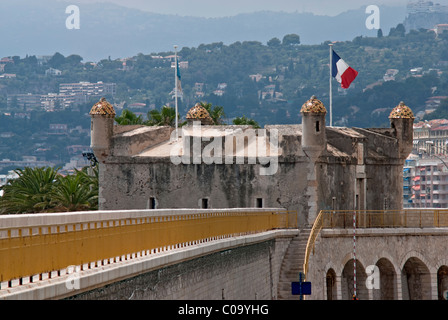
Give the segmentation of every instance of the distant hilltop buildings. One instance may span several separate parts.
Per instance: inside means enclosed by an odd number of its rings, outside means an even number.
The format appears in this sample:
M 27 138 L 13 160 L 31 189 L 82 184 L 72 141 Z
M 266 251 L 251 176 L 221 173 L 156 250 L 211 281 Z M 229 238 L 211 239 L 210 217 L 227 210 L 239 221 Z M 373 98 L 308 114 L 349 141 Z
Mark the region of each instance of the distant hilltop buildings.
M 426 1 L 420 0 L 418 1 L 410 2 L 407 6 L 407 15 L 405 21 L 403 23 L 408 33 L 411 29 L 417 30 L 421 28 L 428 29 L 437 29 L 437 25 L 442 24 L 448 24 L 448 6 L 435 3 L 431 1 Z
M 427 13 L 448 13 L 448 6 L 443 5 L 436 3 L 431 2 L 433 1 L 426 1 L 420 0 L 416 2 L 412 2 L 408 3 L 407 8 L 407 13 L 408 15 L 412 14 Z
M 109 95 L 113 97 L 116 93 L 116 83 L 105 83 L 101 81 L 94 83 L 89 82 L 69 83 L 61 83 L 59 86 L 59 93 L 49 93 L 44 95 L 27 93 L 25 94 L 19 94 L 9 95 L 7 99 L 8 106 L 14 104 L 18 107 L 27 108 L 38 108 L 40 107 L 47 111 L 52 111 L 58 107 L 63 109 L 89 102 L 91 97 L 100 97 Z

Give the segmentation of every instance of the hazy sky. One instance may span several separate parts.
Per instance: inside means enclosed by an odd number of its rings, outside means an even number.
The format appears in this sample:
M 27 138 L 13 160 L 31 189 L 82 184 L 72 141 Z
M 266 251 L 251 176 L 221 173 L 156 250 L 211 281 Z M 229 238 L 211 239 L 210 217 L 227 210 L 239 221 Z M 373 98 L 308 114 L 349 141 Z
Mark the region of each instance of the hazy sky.
M 177 14 L 185 16 L 194 16 L 215 17 L 235 15 L 239 13 L 259 11 L 263 10 L 293 12 L 311 12 L 322 15 L 336 15 L 344 11 L 351 9 L 357 9 L 364 6 L 371 5 L 405 6 L 410 0 L 311 0 L 313 1 L 305 0 L 73 0 L 72 3 L 93 2 L 112 2 L 120 5 L 157 13 L 173 14 Z M 448 5 L 448 0 L 436 0 L 432 2 Z

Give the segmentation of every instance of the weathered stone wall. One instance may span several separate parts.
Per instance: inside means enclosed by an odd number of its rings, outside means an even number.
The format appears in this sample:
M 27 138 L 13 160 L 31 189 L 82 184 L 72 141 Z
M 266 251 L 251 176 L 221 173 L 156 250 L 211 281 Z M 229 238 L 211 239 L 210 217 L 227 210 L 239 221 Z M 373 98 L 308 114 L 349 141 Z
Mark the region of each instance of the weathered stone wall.
M 77 300 L 100 300 L 104 299 L 111 300 L 126 300 L 130 299 L 139 300 L 183 299 L 188 300 L 208 300 L 235 299 L 239 300 L 276 299 L 278 282 L 281 263 L 285 252 L 290 242 L 290 238 L 280 238 L 242 247 L 233 248 L 159 269 L 101 287 L 69 298 Z
M 148 209 L 148 202 L 151 197 L 156 198 L 157 208 L 201 208 L 201 198 L 207 198 L 209 208 L 234 208 L 255 207 L 257 198 L 263 198 L 263 208 L 282 207 L 302 213 L 299 219 L 299 224 L 304 223 L 307 210 L 307 203 L 304 197 L 307 185 L 307 170 L 306 163 L 279 163 L 279 168 L 277 174 L 270 176 L 259 176 L 260 165 L 244 165 L 236 164 L 208 165 L 184 164 L 174 165 L 167 159 L 158 159 L 152 162 L 150 158 L 134 159 L 125 162 L 109 163 L 100 169 L 100 186 L 104 186 L 100 191 L 100 206 L 102 210 L 115 209 Z

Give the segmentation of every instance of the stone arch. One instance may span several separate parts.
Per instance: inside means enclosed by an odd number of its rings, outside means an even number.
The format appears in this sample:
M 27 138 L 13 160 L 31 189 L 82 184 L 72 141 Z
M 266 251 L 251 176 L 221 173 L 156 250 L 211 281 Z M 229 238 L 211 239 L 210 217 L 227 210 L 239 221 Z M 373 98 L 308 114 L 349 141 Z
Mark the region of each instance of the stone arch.
M 448 300 L 448 298 L 445 293 L 448 289 L 448 265 L 444 264 L 446 265 L 442 265 L 438 268 L 437 275 L 437 293 L 438 300 Z
M 378 260 L 375 265 L 378 267 L 379 273 L 379 289 L 373 289 L 373 300 L 397 300 L 397 285 L 396 287 L 397 279 L 397 273 L 394 264 L 387 258 L 383 257 Z
M 403 300 L 431 300 L 431 278 L 430 271 L 427 265 L 420 257 L 412 256 L 407 259 L 404 263 L 402 267 L 401 277 L 402 281 L 402 294 Z
M 410 258 L 414 257 L 417 258 L 422 261 L 423 264 L 426 265 L 430 272 L 434 273 L 435 272 L 436 272 L 435 268 L 432 266 L 426 258 L 426 257 L 421 254 L 420 252 L 413 250 L 412 250 L 408 252 L 403 256 L 402 257 L 400 261 L 399 270 L 403 270 L 404 265 L 409 259 Z
M 337 300 L 337 288 L 336 273 L 333 268 L 331 268 L 327 270 L 326 277 L 326 299 L 329 300 Z
M 343 300 L 352 300 L 354 292 L 354 271 L 353 258 L 345 263 L 341 276 L 341 291 Z M 366 280 L 367 276 L 363 264 L 356 258 L 356 284 L 357 298 L 360 300 L 369 300 L 368 292 L 366 286 Z

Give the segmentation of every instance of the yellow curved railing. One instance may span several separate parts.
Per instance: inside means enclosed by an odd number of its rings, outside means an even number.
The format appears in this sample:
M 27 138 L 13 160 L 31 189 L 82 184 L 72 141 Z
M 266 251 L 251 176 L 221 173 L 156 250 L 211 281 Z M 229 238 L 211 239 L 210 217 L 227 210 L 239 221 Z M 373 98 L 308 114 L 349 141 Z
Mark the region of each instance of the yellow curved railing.
M 314 247 L 315 241 L 323 225 L 323 221 L 324 211 L 320 211 L 317 217 L 316 218 L 310 233 L 307 243 L 305 254 L 305 258 L 303 268 L 305 279 L 307 274 L 309 257 L 311 253 L 311 251 L 314 251 Z
M 327 229 L 353 229 L 354 214 L 356 218 L 356 228 L 427 228 L 448 227 L 448 210 L 426 209 L 405 209 L 401 210 L 364 210 L 360 211 L 348 210 L 343 211 L 321 210 L 316 218 L 310 233 L 307 243 L 303 268 L 305 279 L 308 269 L 308 264 L 309 258 L 314 249 L 316 239 L 323 228 Z
M 133 257 L 143 256 L 171 249 L 187 247 L 205 242 L 231 237 L 253 234 L 275 229 L 297 228 L 297 213 L 283 210 L 260 209 L 256 210 L 243 209 L 235 210 L 229 209 L 225 210 L 212 210 L 208 211 L 200 210 L 185 210 L 189 213 L 152 210 L 119 214 L 112 212 L 93 213 L 87 212 L 68 214 L 45 214 L 0 216 L 0 287 L 10 280 L 37 276 L 50 272 L 63 270 L 69 266 L 79 266 L 86 268 L 127 260 Z

